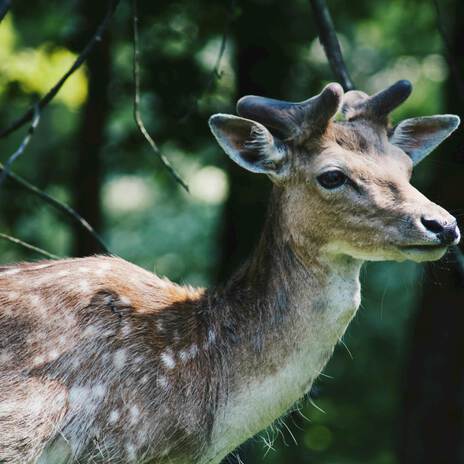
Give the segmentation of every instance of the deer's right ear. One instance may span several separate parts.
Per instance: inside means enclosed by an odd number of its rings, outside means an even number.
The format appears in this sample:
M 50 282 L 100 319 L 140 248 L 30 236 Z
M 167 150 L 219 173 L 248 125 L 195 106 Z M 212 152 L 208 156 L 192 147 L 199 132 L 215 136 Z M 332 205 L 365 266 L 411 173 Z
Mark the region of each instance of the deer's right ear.
M 252 172 L 266 174 L 277 180 L 285 176 L 287 169 L 287 162 L 288 158 L 287 151 L 285 144 L 273 136 L 266 127 L 259 123 L 251 120 L 231 115 L 223 114 L 217 114 L 210 117 L 209 122 L 210 129 L 220 145 L 227 155 L 240 166 Z

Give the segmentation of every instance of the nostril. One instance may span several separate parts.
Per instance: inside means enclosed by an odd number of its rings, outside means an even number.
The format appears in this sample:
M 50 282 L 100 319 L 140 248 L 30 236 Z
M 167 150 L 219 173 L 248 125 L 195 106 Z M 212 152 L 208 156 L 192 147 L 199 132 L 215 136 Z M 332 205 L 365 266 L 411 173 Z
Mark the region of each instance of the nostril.
M 452 223 L 454 224 L 447 225 L 444 229 L 443 233 L 441 235 L 442 242 L 448 244 L 452 244 L 459 236 L 458 228 L 456 223 Z
M 445 229 L 445 228 L 442 223 L 436 220 L 432 219 L 428 219 L 423 216 L 422 215 L 421 220 L 421 221 L 425 228 L 429 231 L 438 234 L 438 233 L 442 233 Z

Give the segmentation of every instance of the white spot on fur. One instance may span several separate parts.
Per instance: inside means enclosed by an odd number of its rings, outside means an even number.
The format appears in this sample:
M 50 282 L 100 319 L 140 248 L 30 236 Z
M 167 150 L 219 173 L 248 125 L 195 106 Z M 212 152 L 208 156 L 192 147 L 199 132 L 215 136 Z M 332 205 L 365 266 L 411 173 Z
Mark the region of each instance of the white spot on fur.
M 196 344 L 192 344 L 188 351 L 191 359 L 195 358 L 198 353 L 198 346 Z
M 123 325 L 121 329 L 121 334 L 125 337 L 129 336 L 131 332 L 132 329 L 131 329 L 130 325 L 126 323 L 126 324 Z
M 86 401 L 89 397 L 89 389 L 86 387 L 79 386 L 75 385 L 73 385 L 69 391 L 69 401 L 72 406 L 75 406 L 80 404 Z
M 168 447 L 166 448 L 162 451 L 161 456 L 164 457 L 168 455 L 171 450 L 171 449 L 172 448 Z
M 126 296 L 120 296 L 120 299 L 121 303 L 125 305 L 126 306 L 131 306 L 131 300 Z
M 58 358 L 59 356 L 59 354 L 57 350 L 51 350 L 48 354 L 48 360 L 51 361 L 52 361 Z
M 117 409 L 115 409 L 110 412 L 108 420 L 110 424 L 115 424 L 118 420 L 120 416 L 119 410 Z
M 157 321 L 156 324 L 156 326 L 157 330 L 161 332 L 164 331 L 164 325 L 161 321 Z
M 198 352 L 198 348 L 196 344 L 192 344 L 188 349 L 180 351 L 179 356 L 182 362 L 185 363 L 189 361 L 190 360 L 195 358 Z
M 111 268 L 111 267 L 110 263 L 105 262 L 101 262 L 95 270 L 95 274 L 100 277 L 106 274 Z
M 36 307 L 40 306 L 41 300 L 39 296 L 34 294 L 30 295 L 29 294 L 28 300 L 29 298 L 30 305 Z
M 84 337 L 91 337 L 95 336 L 98 332 L 98 331 L 97 327 L 93 325 L 88 325 L 82 333 L 81 336 Z
M 128 459 L 133 460 L 137 459 L 136 458 L 136 449 L 134 445 L 130 442 L 127 442 L 125 448 L 126 446 L 127 455 Z
M 107 389 L 105 385 L 100 383 L 98 384 L 96 384 L 92 389 L 92 391 L 95 397 L 98 398 L 103 398 L 105 394 Z
M 188 352 L 185 350 L 183 350 L 179 352 L 179 357 L 181 361 L 181 362 L 186 363 L 189 359 Z
M 32 395 L 28 396 L 27 401 L 27 409 L 31 416 L 38 414 L 43 409 L 44 405 L 44 399 L 42 396 L 32 393 Z
M 132 425 L 136 424 L 138 421 L 140 416 L 140 412 L 139 408 L 135 405 L 131 406 L 129 411 L 130 417 L 130 421 Z
M 90 270 L 86 267 L 81 266 L 77 268 L 78 272 L 86 273 Z
M 78 285 L 81 292 L 86 293 L 90 291 L 90 287 L 89 283 L 85 280 L 81 280 Z
M 171 349 L 168 348 L 167 350 L 162 353 L 161 354 L 160 359 L 161 357 L 161 361 L 165 368 L 169 369 L 173 369 L 176 365 L 175 359 Z
M 12 354 L 10 352 L 4 351 L 1 353 L 0 354 L 0 364 L 5 364 L 9 362 L 12 358 Z
M 0 273 L 1 276 L 5 276 L 14 275 L 20 272 L 20 270 L 19 268 L 15 268 L 13 269 L 9 269 L 11 270 L 4 271 Z
M 104 337 L 110 337 L 115 335 L 115 331 L 113 330 L 108 330 L 102 333 L 103 338 Z
M 149 376 L 148 375 L 144 375 L 140 380 L 140 384 L 142 385 L 147 383 L 149 379 Z
M 167 390 L 169 387 L 169 383 L 168 379 L 164 376 L 163 377 L 162 375 L 157 378 L 157 384 L 162 388 L 165 390 Z
M 116 369 L 122 369 L 126 363 L 127 355 L 125 349 L 118 349 L 113 355 L 113 363 Z
M 36 366 L 44 363 L 45 360 L 43 356 L 35 356 L 33 360 L 33 364 Z
M 209 329 L 208 331 L 206 343 L 205 341 L 204 345 L 204 349 L 208 349 L 216 340 L 216 333 L 213 329 Z
M 59 271 L 56 274 L 55 273 L 56 277 L 64 277 L 68 275 L 69 275 L 69 271 L 64 269 Z
M 7 298 L 11 300 L 16 300 L 19 296 L 19 294 L 17 292 L 11 291 L 9 293 L 8 291 Z

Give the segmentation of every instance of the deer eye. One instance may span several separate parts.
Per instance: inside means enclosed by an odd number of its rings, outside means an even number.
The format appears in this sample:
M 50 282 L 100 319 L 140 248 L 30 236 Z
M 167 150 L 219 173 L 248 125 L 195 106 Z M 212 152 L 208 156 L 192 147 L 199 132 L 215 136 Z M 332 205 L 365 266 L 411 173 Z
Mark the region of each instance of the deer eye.
M 346 175 L 342 171 L 338 170 L 331 170 L 319 175 L 317 179 L 320 185 L 326 189 L 334 189 L 339 187 L 346 183 L 348 179 Z

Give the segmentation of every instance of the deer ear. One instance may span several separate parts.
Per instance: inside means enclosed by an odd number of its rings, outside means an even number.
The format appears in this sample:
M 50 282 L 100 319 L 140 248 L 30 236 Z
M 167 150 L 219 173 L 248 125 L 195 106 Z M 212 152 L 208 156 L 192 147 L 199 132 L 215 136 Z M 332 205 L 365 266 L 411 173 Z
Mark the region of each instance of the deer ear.
M 257 122 L 247 119 L 231 115 L 223 114 L 215 114 L 209 120 L 209 125 L 212 132 L 219 144 L 228 156 L 240 166 L 254 173 L 264 173 L 275 179 L 282 178 L 286 172 L 288 156 L 287 155 L 287 149 L 283 142 L 274 137 L 265 126 Z
M 433 116 L 421 117 L 408 119 L 403 121 L 394 128 L 389 141 L 403 150 L 411 157 L 414 166 L 418 164 L 457 128 L 460 122 L 460 118 L 455 115 L 437 115 Z

